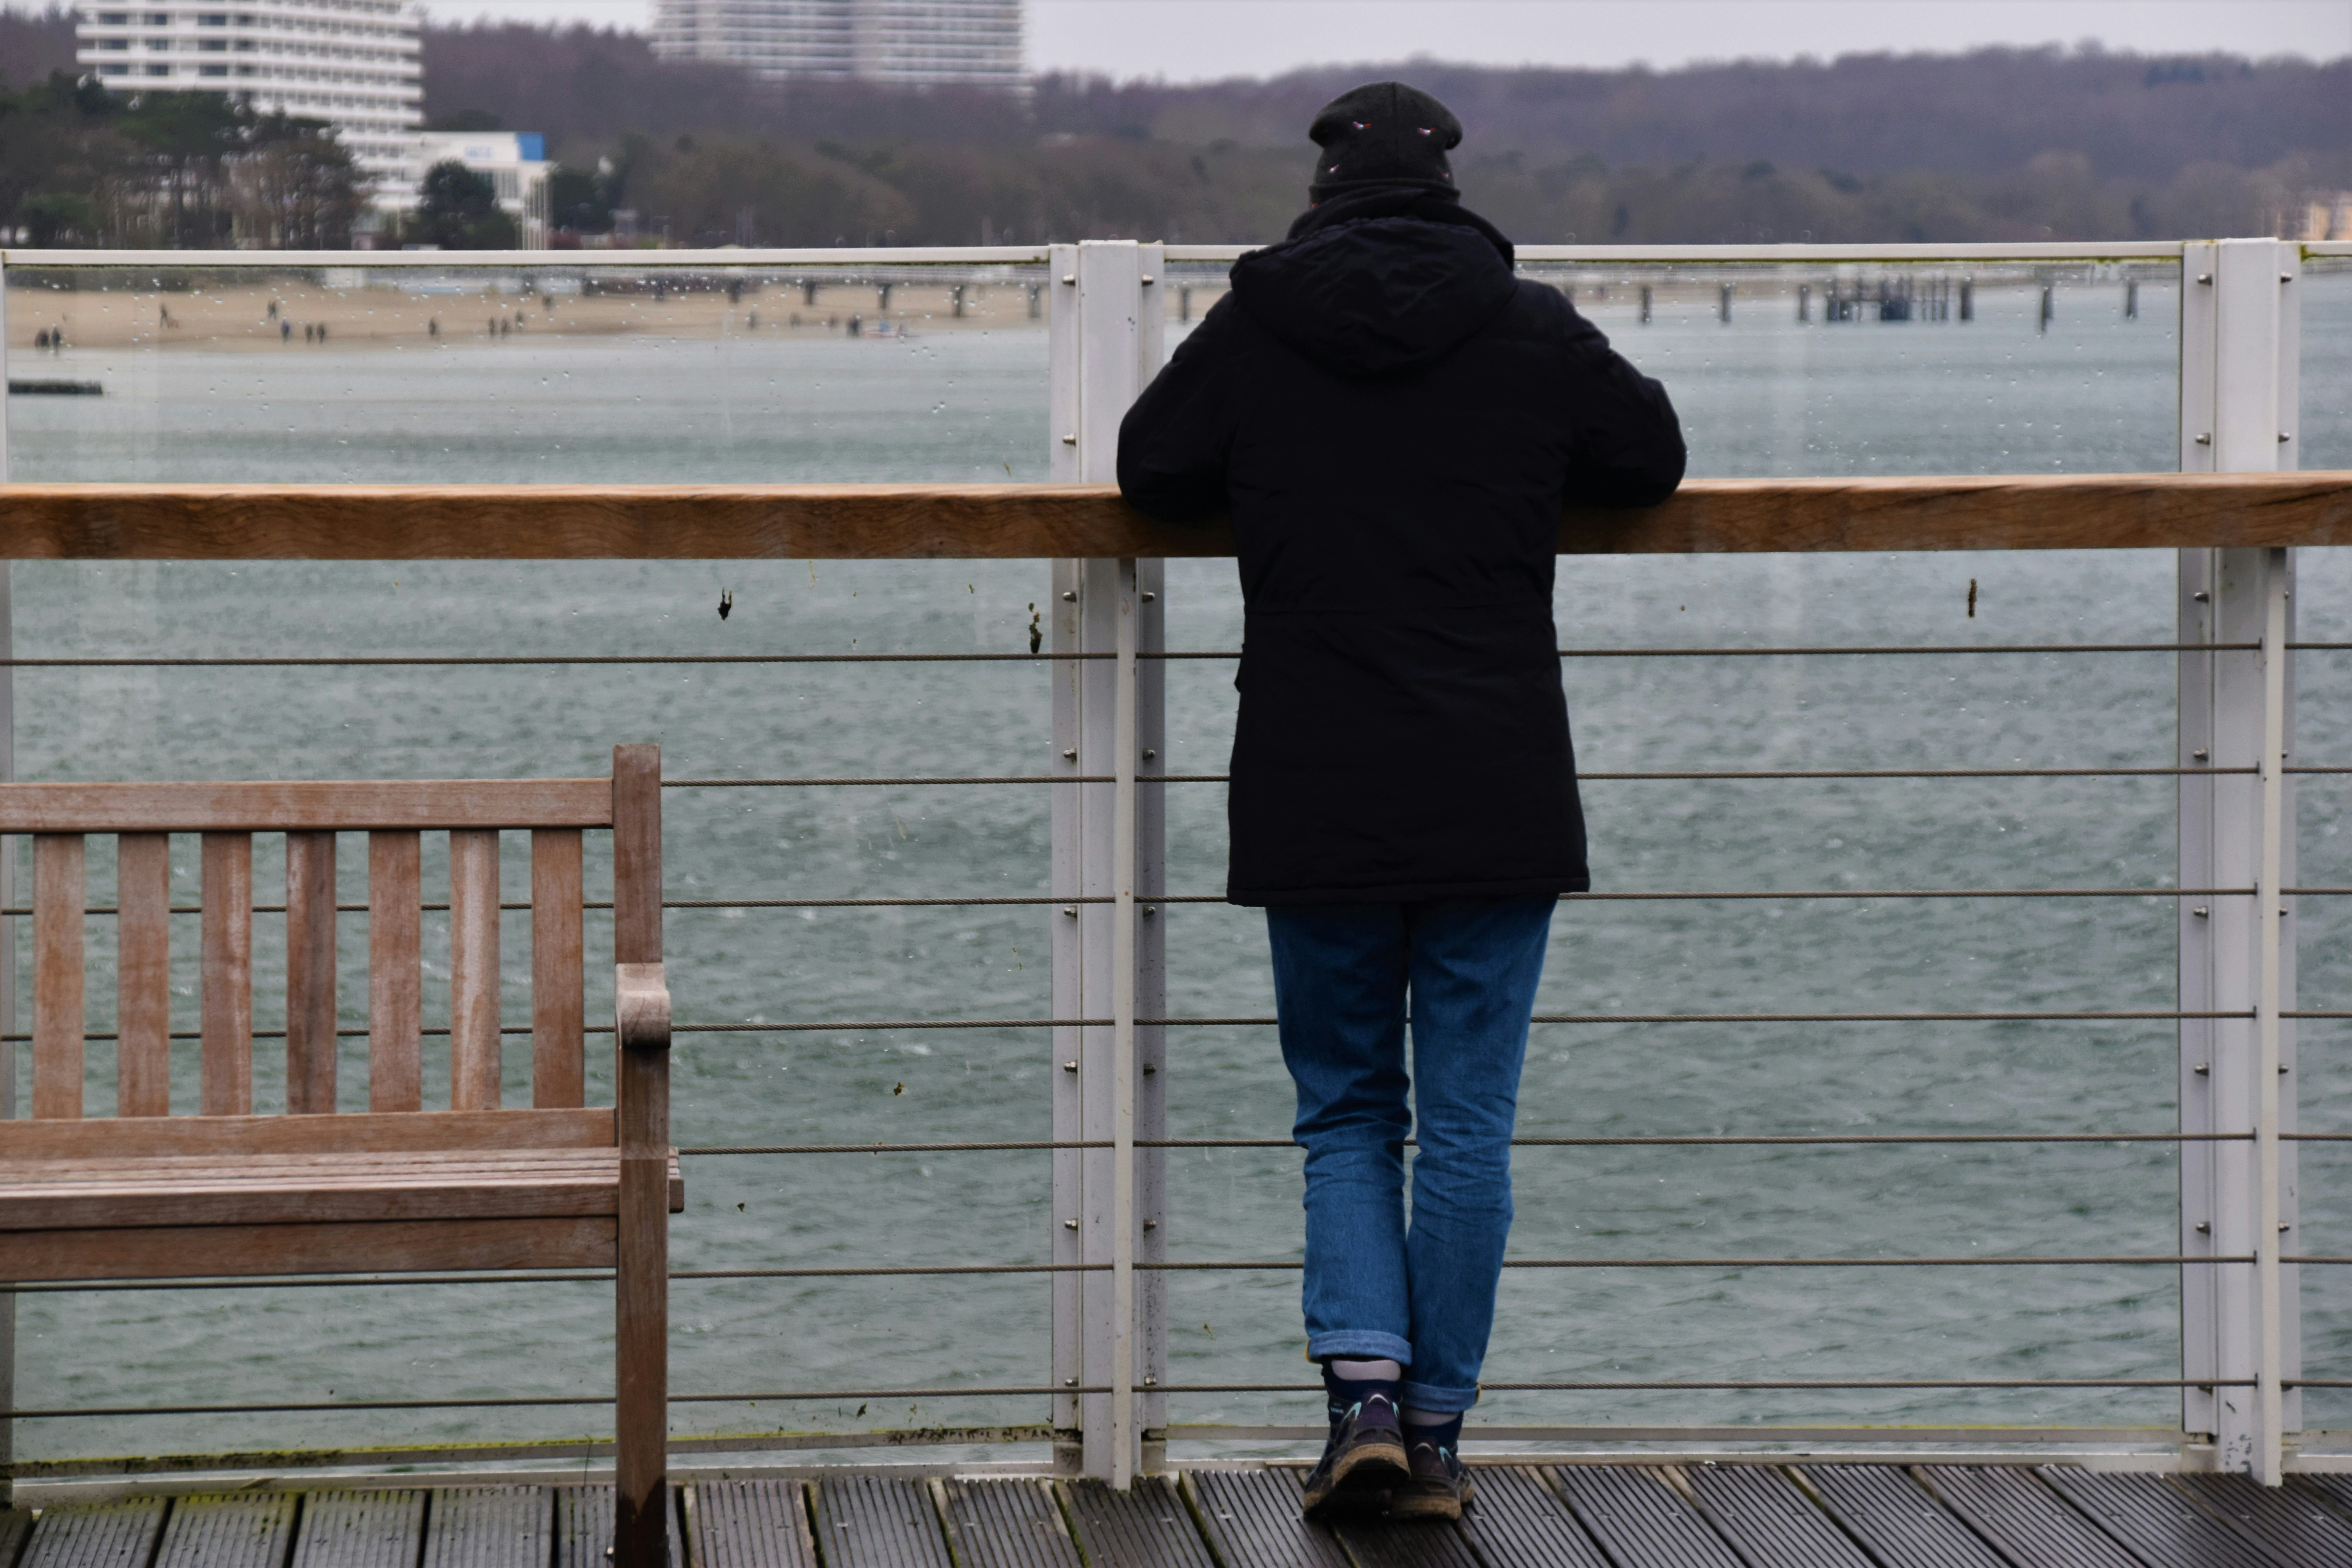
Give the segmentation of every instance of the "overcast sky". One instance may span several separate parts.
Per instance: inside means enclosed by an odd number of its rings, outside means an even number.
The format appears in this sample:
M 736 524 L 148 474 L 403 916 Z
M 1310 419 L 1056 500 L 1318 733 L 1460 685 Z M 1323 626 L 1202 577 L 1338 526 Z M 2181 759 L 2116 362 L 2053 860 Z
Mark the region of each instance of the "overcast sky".
M 1419 55 L 1463 62 L 1616 67 L 1639 61 L 1664 68 L 1706 58 L 1818 57 L 1874 50 L 1953 50 L 1990 44 L 2097 43 L 2110 49 L 2141 51 L 2223 50 L 2259 57 L 2285 53 L 2328 59 L 2352 54 L 2352 0 L 1028 0 L 1028 56 L 1034 70 L 1075 69 L 1176 80 L 1269 75 L 1312 64 L 1398 60 Z M 540 21 L 576 19 L 642 29 L 650 21 L 654 0 L 426 0 L 427 10 L 442 22 L 488 16 Z

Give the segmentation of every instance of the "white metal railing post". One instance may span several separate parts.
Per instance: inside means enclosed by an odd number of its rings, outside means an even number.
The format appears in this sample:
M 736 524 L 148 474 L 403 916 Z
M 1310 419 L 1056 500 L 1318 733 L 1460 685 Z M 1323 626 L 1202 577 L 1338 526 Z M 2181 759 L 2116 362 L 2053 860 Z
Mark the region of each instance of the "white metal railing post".
M 1108 1145 L 1055 1152 L 1055 1260 L 1086 1268 L 1055 1276 L 1053 1371 L 1056 1387 L 1100 1391 L 1056 1396 L 1057 1468 L 1124 1485 L 1160 1459 L 1164 1397 L 1151 1391 L 1165 1368 L 1164 1288 L 1159 1271 L 1136 1267 L 1160 1258 L 1164 1152 L 1134 1145 L 1165 1135 L 1162 1030 L 1136 1021 L 1165 1015 L 1164 942 L 1156 900 L 1164 891 L 1164 812 L 1160 789 L 1142 781 L 1164 769 L 1164 663 L 1140 656 L 1164 651 L 1163 566 L 1159 561 L 1062 560 L 1053 567 L 1053 649 L 1060 658 L 1053 674 L 1055 770 L 1075 781 L 1053 789 L 1054 999 L 1056 1018 L 1091 1020 L 1055 1030 L 1055 1138 Z M 1160 247 L 1121 241 L 1053 247 L 1049 342 L 1054 479 L 1069 483 L 1115 479 L 1118 422 L 1160 361 Z
M 0 1294 L 0 1467 L 13 1462 L 13 1418 L 16 1360 L 16 1296 Z M 13 917 L 0 914 L 0 1035 L 16 1030 L 15 924 Z M 0 483 L 10 477 L 6 393 L 7 348 L 6 272 L 5 259 L 0 259 Z M 14 663 L 0 664 L 0 782 L 13 780 Z M 14 1041 L 0 1039 L 0 1120 L 13 1119 L 16 1113 L 16 1052 Z M 13 563 L 0 559 L 0 659 L 13 660 Z M 0 837 L 0 908 L 14 905 L 16 841 L 12 837 Z M 0 1509 L 9 1506 L 13 1493 L 13 1479 L 0 1473 Z
M 2213 1439 L 2217 1467 L 2278 1483 L 2287 1435 L 2300 1430 L 2300 1339 L 2297 1269 L 2282 1263 L 2298 1222 L 2294 1131 L 2295 962 L 2292 903 L 2284 892 L 2295 880 L 2294 784 L 2284 772 L 2294 732 L 2293 551 L 2210 548 L 2179 552 L 2179 640 L 2236 647 L 2179 656 L 2179 886 L 2252 890 L 2179 900 L 2180 1010 L 2222 1016 L 2180 1021 L 2179 1088 L 2181 1131 L 2232 1139 L 2182 1144 L 2179 1237 L 2183 1256 L 2249 1258 L 2249 1263 L 2185 1265 L 2182 1279 L 2183 1432 Z M 2297 250 L 2276 240 L 2195 243 L 2183 248 L 2179 453 L 2184 472 L 2254 472 L 2293 468 L 2297 430 Z
M 0 1467 L 13 1462 L 13 1418 L 16 1360 L 16 1296 L 0 1294 Z M 15 925 L 13 917 L 0 915 L 0 1035 L 16 1031 Z M 0 483 L 10 476 L 6 407 L 7 331 L 5 259 L 0 259 Z M 0 782 L 13 780 L 13 724 L 14 666 L 0 663 Z M 13 1119 L 16 1113 L 16 1052 L 14 1041 L 0 1039 L 0 1120 Z M 0 559 L 0 658 L 13 660 L 13 563 Z M 16 845 L 13 837 L 0 836 L 0 908 L 14 905 Z M 13 1479 L 0 1474 L 0 1509 L 9 1506 L 13 1494 Z

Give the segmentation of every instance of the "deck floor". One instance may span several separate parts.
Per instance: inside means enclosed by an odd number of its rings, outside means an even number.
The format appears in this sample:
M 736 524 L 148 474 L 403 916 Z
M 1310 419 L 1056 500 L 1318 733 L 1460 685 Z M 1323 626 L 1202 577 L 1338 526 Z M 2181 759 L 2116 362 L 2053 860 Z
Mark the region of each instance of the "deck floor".
M 685 1568 L 2344 1568 L 2352 1563 L 2352 1476 L 2300 1477 L 2273 1492 L 2240 1478 L 2096 1473 L 2066 1467 L 1730 1464 L 1679 1468 L 1582 1464 L 1479 1466 L 1475 1505 L 1459 1526 L 1342 1522 L 1333 1530 L 1300 1522 L 1297 1469 L 1211 1470 L 1146 1481 L 1124 1495 L 1093 1483 L 1014 1479 L 924 1479 L 851 1473 L 822 1479 L 707 1482 L 681 1488 L 673 1551 Z M 254 1492 L 121 1500 L 0 1515 L 0 1568 L 604 1568 L 612 1489 L 586 1486 Z

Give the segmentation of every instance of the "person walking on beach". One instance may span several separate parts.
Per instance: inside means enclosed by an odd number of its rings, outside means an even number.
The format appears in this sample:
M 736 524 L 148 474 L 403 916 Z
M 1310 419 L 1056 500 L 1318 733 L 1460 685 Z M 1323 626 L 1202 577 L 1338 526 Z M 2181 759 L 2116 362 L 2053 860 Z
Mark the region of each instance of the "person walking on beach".
M 1236 262 L 1231 286 L 1125 416 L 1118 458 L 1121 492 L 1144 513 L 1172 523 L 1231 513 L 1246 619 L 1229 799 L 1231 902 L 1265 907 L 1282 1052 L 1297 1090 L 1294 1138 L 1305 1150 L 1307 1354 L 1323 1366 L 1330 1439 L 1305 1489 L 1306 1512 L 1385 1507 L 1391 1518 L 1456 1519 L 1472 1489 L 1457 1453 L 1464 1415 L 1476 1401 L 1511 1211 L 1508 1149 L 1530 1016 L 1557 896 L 1591 885 L 1551 605 L 1561 507 L 1654 505 L 1680 483 L 1686 454 L 1665 391 L 1633 369 L 1557 289 L 1515 276 L 1511 242 L 1460 203 L 1446 154 L 1463 136 L 1457 119 L 1429 94 L 1392 81 L 1357 88 L 1323 108 L 1307 133 L 1320 150 L 1307 208 L 1284 240 Z M 1419 1113 L 1409 1226 L 1402 1153 Z

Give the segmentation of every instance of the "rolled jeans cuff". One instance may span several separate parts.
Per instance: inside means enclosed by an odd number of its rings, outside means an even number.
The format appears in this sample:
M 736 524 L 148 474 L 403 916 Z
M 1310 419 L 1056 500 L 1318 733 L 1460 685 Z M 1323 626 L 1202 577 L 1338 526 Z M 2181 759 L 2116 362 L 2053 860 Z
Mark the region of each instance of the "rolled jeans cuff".
M 1412 1358 L 1411 1342 L 1395 1335 L 1373 1331 L 1334 1331 L 1310 1335 L 1307 1350 L 1308 1358 L 1319 1361 L 1332 1356 L 1354 1359 L 1389 1359 L 1409 1367 Z
M 1406 1380 L 1400 1384 L 1399 1396 L 1401 1409 L 1433 1414 L 1453 1415 L 1466 1412 L 1477 1403 L 1480 1392 L 1475 1385 L 1467 1388 L 1446 1388 Z

